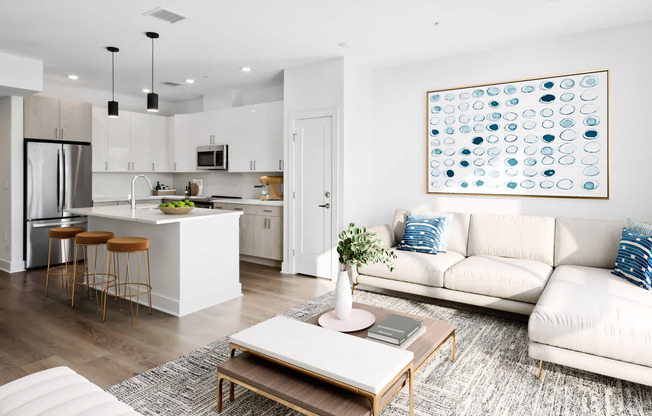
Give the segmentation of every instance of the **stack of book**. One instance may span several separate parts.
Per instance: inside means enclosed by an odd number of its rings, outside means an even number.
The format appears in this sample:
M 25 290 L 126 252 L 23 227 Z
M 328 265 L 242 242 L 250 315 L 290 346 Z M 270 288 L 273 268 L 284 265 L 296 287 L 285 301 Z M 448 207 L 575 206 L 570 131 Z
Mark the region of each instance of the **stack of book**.
M 402 348 L 406 348 L 419 338 L 424 333 L 426 329 L 421 320 L 396 314 L 392 314 L 378 323 L 368 330 L 367 339 L 384 343 Z

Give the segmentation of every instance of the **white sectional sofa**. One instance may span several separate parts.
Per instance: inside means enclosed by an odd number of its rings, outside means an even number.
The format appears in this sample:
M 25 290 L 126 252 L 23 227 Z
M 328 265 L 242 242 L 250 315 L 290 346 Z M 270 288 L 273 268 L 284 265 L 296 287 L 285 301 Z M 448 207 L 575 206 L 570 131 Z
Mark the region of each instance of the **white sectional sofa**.
M 626 222 L 565 218 L 455 213 L 447 251 L 436 255 L 396 250 L 395 270 L 391 272 L 383 264 L 360 267 L 354 277 L 355 283 L 408 293 L 530 315 L 528 330 L 530 339 L 529 354 L 532 358 L 576 368 L 652 386 L 652 293 L 612 274 L 621 234 Z M 392 225 L 370 227 L 390 247 L 396 247 L 403 234 L 407 210 L 396 210 Z

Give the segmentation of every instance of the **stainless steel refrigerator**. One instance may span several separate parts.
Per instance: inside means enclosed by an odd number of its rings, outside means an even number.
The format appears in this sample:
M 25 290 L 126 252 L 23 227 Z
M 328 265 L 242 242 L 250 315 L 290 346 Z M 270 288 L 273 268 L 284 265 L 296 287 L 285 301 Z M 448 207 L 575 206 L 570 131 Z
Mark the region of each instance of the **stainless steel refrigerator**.
M 90 143 L 84 143 L 26 139 L 24 153 L 25 206 L 24 253 L 25 267 L 29 269 L 47 265 L 48 257 L 49 229 L 56 227 L 87 227 L 87 217 L 65 213 L 66 208 L 92 207 L 92 155 Z M 52 244 L 53 264 L 59 263 L 59 244 Z

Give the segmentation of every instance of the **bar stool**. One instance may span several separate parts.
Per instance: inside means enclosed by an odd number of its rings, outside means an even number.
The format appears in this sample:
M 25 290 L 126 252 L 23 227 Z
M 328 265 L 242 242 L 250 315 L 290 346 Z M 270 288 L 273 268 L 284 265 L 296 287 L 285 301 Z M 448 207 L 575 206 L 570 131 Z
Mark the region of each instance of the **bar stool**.
M 99 294 L 95 296 L 97 310 L 100 311 L 101 307 L 100 301 L 102 290 L 108 285 L 110 281 L 115 280 L 115 275 L 109 275 L 107 270 L 108 262 L 106 250 L 106 242 L 114 237 L 114 233 L 105 231 L 94 231 L 92 232 L 82 232 L 75 235 L 75 242 L 73 274 L 72 285 L 72 300 L 71 307 L 74 308 L 75 296 L 75 285 L 86 285 L 89 299 L 93 297 L 90 290 L 92 286 Z M 77 271 L 80 247 L 83 256 L 86 273 L 78 275 Z M 102 247 L 102 267 L 101 272 L 98 272 L 97 264 L 98 258 L 98 248 Z M 91 247 L 91 253 L 92 261 L 89 265 L 88 248 Z M 82 277 L 82 282 L 77 281 L 79 277 Z M 99 292 L 97 287 L 100 286 Z M 90 272 L 92 266 L 92 273 Z
M 109 253 L 109 264 L 108 273 L 117 276 L 112 284 L 107 285 L 103 291 L 103 320 L 106 321 L 106 316 L 107 296 L 112 288 L 114 289 L 114 294 L 120 301 L 120 310 L 124 311 L 123 299 L 129 298 L 132 323 L 133 326 L 137 325 L 138 317 L 138 303 L 140 296 L 148 295 L 149 313 L 152 314 L 150 273 L 149 254 L 149 239 L 140 237 L 122 237 L 108 240 L 106 246 Z M 135 265 L 137 269 L 137 280 L 132 282 L 131 270 L 130 255 L 138 252 L 138 261 Z M 126 268 L 124 280 L 120 282 L 120 267 L 119 254 L 126 254 Z M 144 262 L 146 256 L 145 275 L 144 281 L 141 281 L 141 273 L 140 269 L 141 257 Z M 134 317 L 133 298 L 136 297 L 136 312 Z
M 71 271 L 69 267 L 70 257 L 70 252 L 73 246 L 72 241 L 78 233 L 86 231 L 84 227 L 58 227 L 49 229 L 49 239 L 48 262 L 46 277 L 46 288 L 45 295 L 47 298 L 50 276 L 60 276 L 62 280 L 62 286 L 68 291 L 68 298 L 70 298 L 70 293 L 68 287 L 68 277 L 71 276 Z M 51 262 L 52 246 L 53 240 L 59 240 L 60 249 L 59 252 L 59 266 L 51 266 Z M 68 242 L 68 250 L 66 250 L 66 242 Z

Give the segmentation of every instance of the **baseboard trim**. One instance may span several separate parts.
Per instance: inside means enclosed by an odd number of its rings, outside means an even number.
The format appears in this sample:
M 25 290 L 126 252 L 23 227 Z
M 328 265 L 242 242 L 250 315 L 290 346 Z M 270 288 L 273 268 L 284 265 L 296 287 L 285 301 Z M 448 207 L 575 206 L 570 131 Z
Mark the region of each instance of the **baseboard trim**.
M 241 254 L 240 255 L 240 260 L 246 262 L 275 267 L 281 268 L 283 262 L 276 260 L 263 258 L 252 256 Z
M 25 271 L 24 265 L 24 261 L 17 261 L 11 262 L 1 259 L 0 260 L 0 270 L 4 271 L 8 273 L 13 273 Z

